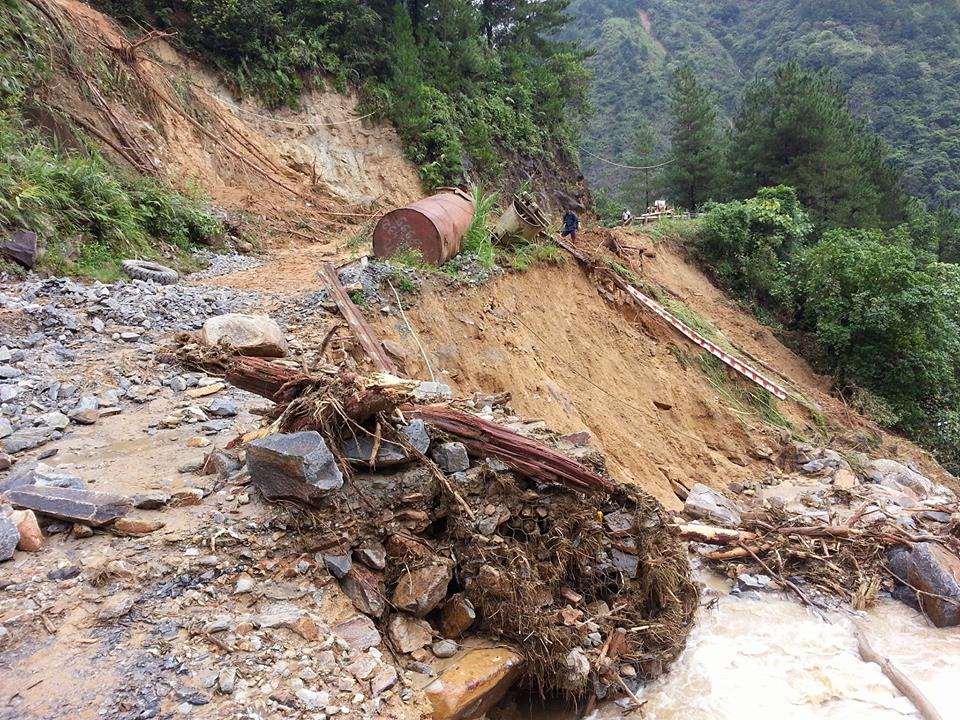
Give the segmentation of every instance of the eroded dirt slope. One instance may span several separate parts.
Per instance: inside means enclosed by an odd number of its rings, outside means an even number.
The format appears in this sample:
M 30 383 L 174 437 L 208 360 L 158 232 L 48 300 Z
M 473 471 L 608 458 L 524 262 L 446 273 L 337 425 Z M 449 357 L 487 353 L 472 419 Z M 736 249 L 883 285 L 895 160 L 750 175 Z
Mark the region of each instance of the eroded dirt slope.
M 68 142 L 77 142 L 68 126 L 82 127 L 86 136 L 95 140 L 114 162 L 168 178 L 181 189 L 198 188 L 220 206 L 259 224 L 254 229 L 274 243 L 324 242 L 329 233 L 368 220 L 376 210 L 401 204 L 419 196 L 421 189 L 416 169 L 404 159 L 401 143 L 391 125 L 375 122 L 358 110 L 359 97 L 324 87 L 305 93 L 298 110 L 270 111 L 251 98 L 239 98 L 221 77 L 181 54 L 161 38 L 144 43 L 134 48 L 115 21 L 77 0 L 46 0 L 45 5 L 56 24 L 46 23 L 59 47 L 52 55 L 55 76 L 42 100 L 57 113 L 40 113 L 36 119 Z
M 723 488 L 733 481 L 762 478 L 777 471 L 764 455 L 778 447 L 782 429 L 802 438 L 848 448 L 852 454 L 869 446 L 888 455 L 915 458 L 932 477 L 947 477 L 930 456 L 906 440 L 884 433 L 829 394 L 829 380 L 816 374 L 805 361 L 780 343 L 772 333 L 735 305 L 675 248 L 625 233 L 622 242 L 648 248 L 642 262 L 634 263 L 644 281 L 653 283 L 715 325 L 725 338 L 791 392 L 791 399 L 772 402 L 772 414 L 730 399 L 754 387 L 731 371 L 711 381 L 700 362 L 701 351 L 664 324 L 599 286 L 571 261 L 557 268 L 538 266 L 525 273 L 504 275 L 483 288 L 429 289 L 408 313 L 437 377 L 464 392 L 512 392 L 514 405 L 522 416 L 543 418 L 550 426 L 566 432 L 588 431 L 611 463 L 611 472 L 622 480 L 640 484 L 670 506 L 677 506 L 670 480 L 689 486 L 696 481 Z M 407 372 L 419 377 L 430 377 L 420 349 L 400 318 L 380 321 L 383 334 L 403 347 Z M 604 238 L 588 234 L 580 243 L 585 247 L 600 244 Z

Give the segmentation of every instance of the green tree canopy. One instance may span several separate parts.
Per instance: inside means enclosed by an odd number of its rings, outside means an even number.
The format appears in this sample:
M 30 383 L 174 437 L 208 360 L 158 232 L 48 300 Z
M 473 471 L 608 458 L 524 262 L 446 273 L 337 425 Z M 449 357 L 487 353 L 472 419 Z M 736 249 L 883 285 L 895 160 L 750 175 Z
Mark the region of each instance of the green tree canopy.
M 720 182 L 723 175 L 723 160 L 721 138 L 717 122 L 716 97 L 700 83 L 692 66 L 684 64 L 674 73 L 670 96 L 670 112 L 671 122 L 670 137 L 671 145 L 670 158 L 671 162 L 666 171 L 666 184 L 678 203 L 690 210 L 696 210 L 702 202 L 715 196 L 721 192 Z

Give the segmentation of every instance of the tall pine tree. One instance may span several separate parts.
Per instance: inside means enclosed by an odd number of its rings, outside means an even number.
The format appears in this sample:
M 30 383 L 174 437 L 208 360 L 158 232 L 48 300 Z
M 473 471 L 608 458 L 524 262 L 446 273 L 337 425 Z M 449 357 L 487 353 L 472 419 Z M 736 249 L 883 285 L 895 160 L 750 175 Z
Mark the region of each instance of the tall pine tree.
M 812 73 L 793 63 L 778 67 L 771 81 L 757 80 L 748 88 L 735 121 L 730 160 L 739 194 L 750 196 L 760 187 L 783 184 L 795 187 L 803 203 L 810 208 L 816 221 L 823 227 L 891 227 L 906 220 L 906 206 L 897 173 L 885 162 L 890 150 L 860 120 L 851 114 L 838 80 L 830 73 Z
M 695 71 L 688 64 L 676 69 L 670 94 L 671 132 L 671 162 L 665 173 L 667 186 L 677 201 L 688 209 L 693 210 L 720 190 L 719 184 L 722 177 L 723 157 L 720 134 L 717 122 L 716 100 L 714 94 L 698 81 Z

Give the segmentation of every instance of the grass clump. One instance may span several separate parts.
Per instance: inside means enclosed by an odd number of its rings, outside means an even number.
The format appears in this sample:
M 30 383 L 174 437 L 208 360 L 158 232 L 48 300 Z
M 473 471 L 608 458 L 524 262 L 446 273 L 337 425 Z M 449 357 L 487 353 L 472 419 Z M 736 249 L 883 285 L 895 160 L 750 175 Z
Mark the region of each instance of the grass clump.
M 56 273 L 81 275 L 109 281 L 119 276 L 119 264 L 125 258 L 165 258 L 184 268 L 191 245 L 222 233 L 222 224 L 203 205 L 199 199 L 177 193 L 158 180 L 124 176 L 111 167 L 98 155 L 63 150 L 52 146 L 16 118 L 14 111 L 0 111 L 0 227 L 10 230 L 27 229 L 37 232 L 46 247 L 40 267 Z
M 475 207 L 475 211 L 470 225 L 464 237 L 462 245 L 465 252 L 475 255 L 481 264 L 488 269 L 493 268 L 495 263 L 495 255 L 491 237 L 490 222 L 492 212 L 495 208 L 498 195 L 494 193 L 486 193 L 478 187 L 474 187 L 472 193 Z
M 732 378 L 726 365 L 713 355 L 704 354 L 699 357 L 700 367 L 711 385 L 736 411 L 756 416 L 770 426 L 789 429 L 791 425 L 789 421 L 778 409 L 774 396 L 761 387 L 743 382 L 738 378 Z

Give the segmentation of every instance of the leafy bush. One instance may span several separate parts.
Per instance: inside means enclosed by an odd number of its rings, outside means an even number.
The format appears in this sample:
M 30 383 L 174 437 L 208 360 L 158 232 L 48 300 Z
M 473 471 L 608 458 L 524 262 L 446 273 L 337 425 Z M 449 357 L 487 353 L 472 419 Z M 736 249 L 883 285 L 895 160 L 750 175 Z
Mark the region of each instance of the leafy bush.
M 859 386 L 879 395 L 889 406 L 894 425 L 940 453 L 944 462 L 957 462 L 958 405 L 960 398 L 960 274 L 955 267 L 921 266 L 905 230 L 885 234 L 879 231 L 837 230 L 826 233 L 819 243 L 804 253 L 800 265 L 800 281 L 805 319 L 814 334 L 823 359 L 835 371 L 840 389 Z
M 793 290 L 788 266 L 794 253 L 809 237 L 812 227 L 792 188 L 778 186 L 773 188 L 761 188 L 756 197 L 743 201 L 709 205 L 700 223 L 695 243 L 697 251 L 710 265 L 720 281 L 739 296 L 755 306 L 784 311 L 793 309 Z

